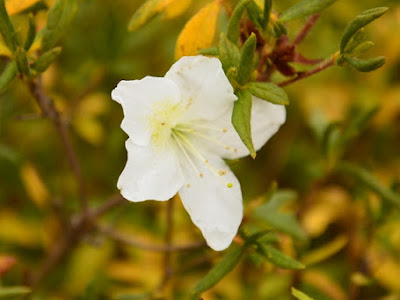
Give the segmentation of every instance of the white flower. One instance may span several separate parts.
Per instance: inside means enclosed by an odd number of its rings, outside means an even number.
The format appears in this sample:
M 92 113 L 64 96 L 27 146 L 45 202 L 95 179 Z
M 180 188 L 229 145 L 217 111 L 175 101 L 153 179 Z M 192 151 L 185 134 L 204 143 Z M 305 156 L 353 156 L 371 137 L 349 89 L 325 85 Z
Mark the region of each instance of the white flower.
M 125 145 L 128 152 L 128 161 L 118 181 L 117 185 L 124 197 L 131 201 L 138 202 L 150 199 L 164 201 L 179 193 L 184 206 L 195 225 L 199 227 L 209 246 L 215 250 L 224 250 L 229 246 L 241 223 L 243 210 L 240 184 L 223 159 L 234 159 L 248 155 L 249 153 L 231 124 L 231 118 L 234 101 L 238 98 L 233 94 L 233 89 L 225 75 L 218 59 L 200 56 L 182 58 L 174 64 L 163 78 L 145 76 L 142 80 L 121 81 L 112 92 L 112 98 L 123 106 L 124 118 L 120 127 L 130 136 Z M 253 97 L 252 120 L 252 136 L 256 150 L 262 147 L 284 122 L 286 114 L 283 106 L 276 105 Z

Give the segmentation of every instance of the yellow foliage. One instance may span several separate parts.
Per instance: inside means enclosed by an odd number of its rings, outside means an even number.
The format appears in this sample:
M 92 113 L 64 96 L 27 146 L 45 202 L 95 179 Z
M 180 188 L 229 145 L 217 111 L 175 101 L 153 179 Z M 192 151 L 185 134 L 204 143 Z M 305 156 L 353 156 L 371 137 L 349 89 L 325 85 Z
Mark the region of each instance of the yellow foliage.
M 49 199 L 49 193 L 40 176 L 33 165 L 28 162 L 21 167 L 20 174 L 25 187 L 26 191 L 30 197 L 35 203 L 37 206 L 42 208 L 46 206 Z
M 209 47 L 211 46 L 214 39 L 218 17 L 221 6 L 221 0 L 215 0 L 204 7 L 187 22 L 179 36 L 177 42 L 175 52 L 175 58 L 178 59 L 183 56 L 196 55 L 198 50 Z
M 323 261 L 328 258 L 336 254 L 337 253 L 346 246 L 348 242 L 348 238 L 344 235 L 340 235 L 334 239 L 333 240 L 314 250 L 312 250 L 308 252 L 303 256 L 302 261 L 307 266 Z
M 11 57 L 12 55 L 12 53 L 4 43 L 0 40 L 0 56 L 4 56 Z
M 374 277 L 379 283 L 388 289 L 393 291 L 400 292 L 400 280 L 399 282 L 400 274 L 400 262 L 379 249 L 376 247 L 371 247 L 368 254 L 368 261 Z
M 192 3 L 192 0 L 165 0 L 166 4 L 165 9 L 165 18 L 170 19 L 174 18 L 182 14 L 189 8 L 191 3 Z
M 28 8 L 36 3 L 40 1 L 41 0 L 6 0 L 5 3 L 7 11 L 9 15 L 13 15 L 18 13 Z
M 343 290 L 334 280 L 330 278 L 325 274 L 318 271 L 311 270 L 303 272 L 302 278 L 305 282 L 319 289 L 331 299 L 334 300 L 347 300 L 349 299 L 346 295 Z

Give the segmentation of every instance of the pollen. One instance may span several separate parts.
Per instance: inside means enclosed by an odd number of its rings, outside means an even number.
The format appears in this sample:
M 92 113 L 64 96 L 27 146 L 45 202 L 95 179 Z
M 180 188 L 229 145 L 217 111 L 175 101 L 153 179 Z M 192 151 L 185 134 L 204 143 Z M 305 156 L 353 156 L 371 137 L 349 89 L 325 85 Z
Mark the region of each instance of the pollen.
M 233 186 L 233 184 L 232 183 L 228 183 L 227 186 L 228 188 L 232 188 Z
M 224 170 L 219 170 L 218 173 L 221 177 L 222 176 L 226 174 L 227 172 Z

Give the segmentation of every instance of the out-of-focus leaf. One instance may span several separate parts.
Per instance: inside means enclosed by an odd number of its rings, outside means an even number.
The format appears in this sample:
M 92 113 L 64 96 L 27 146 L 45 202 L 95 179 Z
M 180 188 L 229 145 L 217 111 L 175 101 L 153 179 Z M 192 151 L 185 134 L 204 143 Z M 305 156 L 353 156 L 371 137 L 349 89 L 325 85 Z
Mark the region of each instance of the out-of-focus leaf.
M 282 105 L 287 105 L 289 104 L 289 100 L 285 90 L 273 83 L 269 82 L 250 82 L 247 86 L 247 88 L 251 94 L 263 100 L 265 100 L 272 103 Z
M 298 290 L 293 287 L 291 289 L 292 296 L 293 295 L 296 299 L 301 300 L 312 300 L 314 299 L 310 297 L 304 293 Z
M 238 134 L 241 139 L 250 152 L 250 155 L 255 159 L 256 153 L 253 143 L 251 133 L 251 118 L 252 98 L 251 94 L 246 90 L 239 90 L 237 93 L 238 99 L 239 100 L 235 101 L 232 115 L 232 123 Z
M 283 205 L 287 202 L 292 200 L 296 198 L 296 193 L 289 191 L 277 191 L 272 197 L 270 201 L 265 204 L 261 206 L 256 210 L 255 214 L 258 218 L 263 220 L 276 229 L 283 232 L 288 234 L 300 240 L 306 240 L 306 235 L 300 225 L 297 221 L 295 217 L 292 213 L 287 213 L 279 212 L 278 208 Z
M 278 20 L 273 23 L 272 33 L 275 38 L 278 38 L 282 36 L 287 34 L 287 30 L 284 24 Z
M 236 6 L 229 21 L 228 25 L 227 34 L 227 38 L 234 43 L 236 43 L 239 37 L 240 31 L 240 21 L 243 13 L 249 4 L 251 0 L 241 0 Z
M 259 244 L 259 249 L 258 247 L 259 252 L 265 256 L 270 262 L 279 267 L 287 269 L 304 269 L 305 267 L 303 264 L 292 258 L 275 248 L 267 245 L 261 244 Z
M 236 245 L 233 245 L 226 255 L 211 269 L 209 273 L 198 282 L 193 289 L 191 299 L 194 300 L 198 300 L 200 294 L 209 289 L 215 285 L 229 273 L 238 263 L 243 253 L 244 248 Z
M 221 1 L 215 0 L 203 7 L 203 8 L 187 22 L 179 36 L 177 42 L 175 52 L 175 58 L 178 59 L 183 56 L 196 55 L 198 50 L 209 47 L 211 46 L 214 40 L 218 17 L 221 6 Z
M 246 83 L 248 80 L 253 70 L 254 61 L 253 63 L 254 56 L 254 52 L 256 47 L 257 39 L 255 34 L 251 33 L 250 37 L 247 39 L 243 47 L 242 53 L 239 66 L 237 79 L 238 83 L 242 85 Z
M 13 25 L 6 10 L 5 4 L 4 0 L 0 0 L 0 32 L 3 37 L 4 41 L 7 46 L 11 51 L 15 51 L 16 47 L 21 44 L 18 38 L 18 34 L 16 33 Z
M 18 46 L 15 53 L 15 56 L 17 64 L 17 68 L 20 73 L 24 75 L 29 76 L 31 75 L 31 72 L 30 67 L 28 61 L 27 54 L 24 48 Z
M 361 72 L 368 72 L 373 71 L 379 68 L 385 64 L 386 60 L 386 58 L 382 56 L 377 57 L 366 60 L 359 59 L 352 57 L 344 57 L 344 60 L 356 69 Z
M 219 44 L 219 54 L 222 65 L 225 72 L 227 72 L 231 67 L 238 68 L 240 63 L 240 53 L 239 48 L 226 37 L 225 34 L 221 33 Z
M 214 47 L 207 48 L 198 50 L 198 54 L 214 56 L 218 56 L 219 55 L 219 51 L 218 47 L 214 46 Z
M 140 294 L 128 294 L 120 295 L 116 297 L 115 296 L 115 300 L 137 300 L 146 299 L 150 297 L 151 295 L 151 293 L 142 293 Z
M 5 4 L 6 6 L 7 11 L 10 16 L 18 13 L 32 6 L 42 0 L 6 0 Z
M 62 49 L 60 48 L 62 47 L 56 47 L 46 52 L 37 59 L 32 65 L 32 69 L 40 73 L 44 72 L 54 61 L 60 54 Z
M 16 61 L 12 61 L 7 64 L 7 65 L 0 76 L 0 93 L 10 84 L 17 75 L 18 73 Z
M 356 179 L 362 183 L 369 188 L 383 199 L 390 202 L 396 206 L 400 207 L 400 194 L 394 192 L 390 189 L 384 186 L 370 173 L 366 170 L 360 166 L 350 163 L 345 162 L 341 162 L 336 165 L 336 170 L 342 173 L 347 174 Z
M 370 41 L 366 41 L 361 43 L 355 47 L 354 48 L 351 52 L 354 55 L 358 55 L 363 53 L 367 51 L 374 46 L 374 43 Z
M 137 30 L 145 24 L 153 17 L 164 8 L 165 0 L 147 0 L 137 9 L 131 18 L 128 25 L 128 30 L 131 31 L 135 31 Z
M 40 176 L 34 166 L 29 163 L 25 163 L 21 168 L 20 172 L 22 181 L 23 181 L 26 190 L 31 199 L 34 201 L 37 206 L 42 208 L 46 206 L 49 199 L 49 193 Z
M 174 18 L 184 13 L 190 6 L 192 2 L 192 0 L 163 0 L 166 1 L 164 12 L 164 14 L 165 18 L 170 19 Z
M 32 292 L 31 291 L 28 287 L 20 286 L 16 286 L 12 287 L 0 287 L 0 300 L 4 300 L 19 299 L 24 296 Z
M 334 3 L 337 0 L 302 0 L 282 13 L 279 17 L 280 22 L 285 22 L 304 17 L 317 13 L 321 11 Z
M 41 47 L 42 51 L 47 51 L 51 49 L 58 41 L 67 30 L 78 8 L 76 0 L 56 0 L 55 4 L 50 8 L 48 15 L 46 27 L 43 29 L 42 34 Z
M 355 32 L 347 44 L 344 50 L 344 53 L 351 53 L 355 47 L 356 47 L 361 43 L 365 42 L 367 38 L 364 28 L 360 28 L 356 33 Z
M 247 13 L 250 19 L 258 28 L 262 29 L 264 28 L 263 21 L 263 12 L 257 4 L 253 1 L 252 1 L 248 4 L 247 9 Z
M 32 14 L 29 14 L 28 19 L 28 31 L 27 36 L 25 40 L 24 47 L 24 48 L 27 52 L 32 45 L 34 41 L 36 34 L 36 26 L 34 18 Z
M 313 287 L 317 288 L 319 290 L 330 299 L 344 300 L 348 299 L 348 298 L 342 287 L 334 280 L 330 276 L 323 272 L 319 271 L 309 270 L 305 270 L 302 274 L 302 278 L 304 283 L 309 284 Z M 319 299 L 321 298 L 316 298 Z
M 348 242 L 348 238 L 346 236 L 342 235 L 337 237 L 331 241 L 316 249 L 308 252 L 304 255 L 301 261 L 306 265 L 309 266 L 316 263 L 323 261 L 339 252 L 339 251 L 345 247 Z
M 384 14 L 388 9 L 387 7 L 379 7 L 377 8 L 369 9 L 363 12 L 357 16 L 349 23 L 345 29 L 341 39 L 340 46 L 340 52 L 343 53 L 345 52 L 345 49 L 348 43 L 354 34 L 363 27 Z
M 11 269 L 13 268 L 13 267 L 17 262 L 17 261 L 16 257 L 8 255 L 0 255 L 0 278 L 5 274 Z

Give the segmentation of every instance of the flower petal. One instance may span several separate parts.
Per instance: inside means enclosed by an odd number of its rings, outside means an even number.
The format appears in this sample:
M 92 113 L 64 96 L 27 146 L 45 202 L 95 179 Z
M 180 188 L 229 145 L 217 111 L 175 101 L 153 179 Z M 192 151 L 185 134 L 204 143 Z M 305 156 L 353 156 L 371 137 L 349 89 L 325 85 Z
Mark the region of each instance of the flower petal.
M 130 138 L 126 142 L 126 147 L 128 154 L 128 159 L 125 167 L 118 180 L 117 187 L 121 190 L 121 194 L 128 200 L 136 202 L 144 201 L 150 199 L 164 201 L 173 197 L 181 187 L 184 181 L 181 168 L 174 152 L 166 148 L 159 152 L 148 146 L 141 146 L 134 144 Z
M 147 117 L 154 109 L 154 105 L 167 100 L 176 103 L 181 101 L 180 93 L 177 86 L 171 80 L 163 78 L 148 76 L 140 80 L 124 81 L 120 81 L 117 87 L 112 91 L 111 95 L 112 99 L 116 101 L 122 105 L 124 114 L 124 118 L 121 124 L 121 128 L 126 132 L 134 143 L 144 146 L 148 145 L 151 137 L 151 130 L 149 126 Z
M 250 154 L 238 135 L 231 122 L 231 118 L 232 110 L 222 115 L 207 126 L 200 124 L 191 123 L 195 130 L 201 131 L 203 139 L 196 142 L 200 142 L 211 151 L 226 159 L 235 159 L 246 156 Z M 274 135 L 285 121 L 286 117 L 286 111 L 284 106 L 270 103 L 253 96 L 252 99 L 251 126 L 252 138 L 256 152 Z
M 226 106 L 230 107 L 237 98 L 234 94 L 233 89 L 222 68 L 221 62 L 216 58 L 211 58 L 199 55 L 200 56 L 189 56 L 183 57 L 174 64 L 167 73 L 165 77 L 175 82 L 178 86 L 182 94 L 182 99 L 190 106 L 185 115 L 185 119 L 213 119 L 226 110 Z
M 205 154 L 209 164 L 204 163 L 199 159 L 192 159 L 197 170 L 187 162 L 182 160 L 181 164 L 185 179 L 185 183 L 179 192 L 182 201 L 193 222 L 201 231 L 209 246 L 215 250 L 220 251 L 226 249 L 231 243 L 233 238 L 236 234 L 242 219 L 243 210 L 241 188 L 237 179 L 223 160 L 215 155 Z M 219 170 L 226 172 L 222 176 L 218 174 Z M 229 183 L 233 184 L 230 188 L 226 185 Z M 201 178 L 198 172 L 202 174 Z

